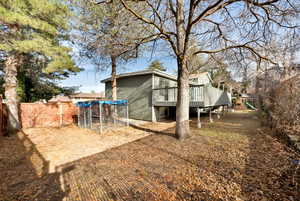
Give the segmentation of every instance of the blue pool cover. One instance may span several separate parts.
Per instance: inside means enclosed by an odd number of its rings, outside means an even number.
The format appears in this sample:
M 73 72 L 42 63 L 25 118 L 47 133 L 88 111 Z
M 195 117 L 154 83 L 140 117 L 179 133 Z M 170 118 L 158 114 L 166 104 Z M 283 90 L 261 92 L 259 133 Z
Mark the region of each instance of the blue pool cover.
M 78 102 L 77 101 L 76 106 L 81 107 L 89 107 L 96 104 L 101 104 L 116 105 L 126 105 L 128 104 L 128 100 L 96 100 L 94 101 L 90 101 Z

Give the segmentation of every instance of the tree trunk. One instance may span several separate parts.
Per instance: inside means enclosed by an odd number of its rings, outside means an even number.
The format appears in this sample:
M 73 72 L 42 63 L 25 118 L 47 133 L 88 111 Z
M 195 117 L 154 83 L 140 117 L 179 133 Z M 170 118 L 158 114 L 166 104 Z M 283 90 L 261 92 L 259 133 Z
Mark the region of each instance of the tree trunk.
M 18 130 L 20 130 L 21 126 L 20 127 L 19 112 L 19 106 L 17 94 L 17 68 L 19 64 L 19 59 L 15 56 L 13 55 L 8 57 L 5 63 L 5 74 L 4 78 L 5 82 L 5 91 L 6 103 L 8 111 L 8 129 L 9 133 L 14 132 Z
M 112 91 L 112 98 L 113 100 L 117 100 L 117 87 L 116 72 L 116 58 L 113 56 L 111 56 L 111 75 Z
M 184 19 L 184 0 L 177 0 L 176 11 L 177 11 L 176 18 L 177 51 L 178 79 L 177 77 L 178 83 L 177 99 L 176 110 L 176 137 L 180 140 L 186 139 L 186 138 L 190 137 L 189 116 L 189 73 L 187 68 L 186 53 L 186 46 L 188 43 L 188 36 L 185 30 Z
M 180 140 L 186 139 L 186 138 L 190 137 L 189 115 L 189 73 L 187 69 L 186 62 L 187 61 L 181 60 L 179 58 L 178 65 L 178 86 L 176 110 L 176 137 Z

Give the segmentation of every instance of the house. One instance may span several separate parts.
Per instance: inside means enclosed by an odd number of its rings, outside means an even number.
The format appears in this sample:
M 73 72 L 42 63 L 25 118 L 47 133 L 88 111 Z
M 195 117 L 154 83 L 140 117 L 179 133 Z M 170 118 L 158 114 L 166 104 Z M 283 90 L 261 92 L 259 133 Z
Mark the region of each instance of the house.
M 58 102 L 65 103 L 72 102 L 72 101 L 68 96 L 64 96 L 58 95 L 53 97 L 47 102 L 54 103 Z
M 145 70 L 141 71 L 121 74 L 117 76 L 117 91 L 118 99 L 128 99 L 129 105 L 129 117 L 133 119 L 147 120 L 155 122 L 168 117 L 175 116 L 177 96 L 177 77 L 158 70 Z M 190 81 L 190 108 L 215 108 L 219 106 L 227 105 L 231 105 L 231 96 L 228 92 L 212 87 L 211 80 L 205 72 L 196 76 L 192 77 Z M 100 81 L 105 84 L 105 92 L 106 98 L 112 98 L 112 92 L 111 77 Z
M 200 85 L 207 85 L 212 83 L 212 79 L 209 73 L 207 72 L 203 72 L 199 73 L 191 74 L 189 79 L 191 80 L 189 81 L 196 83 Z
M 74 104 L 75 103 L 76 103 L 80 101 L 84 101 L 97 100 L 104 99 L 104 93 L 77 93 L 75 94 L 74 94 L 70 96 Z

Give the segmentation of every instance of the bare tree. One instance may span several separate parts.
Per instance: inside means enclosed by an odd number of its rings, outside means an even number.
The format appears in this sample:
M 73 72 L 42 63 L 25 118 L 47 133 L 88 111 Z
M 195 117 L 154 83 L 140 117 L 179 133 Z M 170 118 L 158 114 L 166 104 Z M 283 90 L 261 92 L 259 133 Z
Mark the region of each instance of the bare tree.
M 74 20 L 73 24 L 75 29 L 73 36 L 74 41 L 80 46 L 80 56 L 88 59 L 98 66 L 98 70 L 104 70 L 111 69 L 112 95 L 113 100 L 117 100 L 117 83 L 116 79 L 117 73 L 117 65 L 119 64 L 128 62 L 129 60 L 137 58 L 139 53 L 141 50 L 141 44 L 150 41 L 156 37 L 151 35 L 151 28 L 140 22 L 135 22 L 135 18 L 131 14 L 126 11 L 120 3 L 116 1 L 109 4 L 103 4 L 95 8 L 93 3 L 83 0 L 78 1 L 73 1 L 73 5 L 79 14 Z M 143 6 L 138 6 L 139 13 L 143 10 Z
M 160 37 L 168 42 L 176 57 L 178 70 L 178 92 L 176 112 L 176 134 L 179 139 L 184 139 L 190 136 L 189 121 L 189 73 L 187 65 L 191 39 L 199 41 L 200 50 L 193 52 L 193 54 L 206 54 L 210 55 L 226 51 L 247 51 L 262 59 L 268 59 L 266 55 L 262 54 L 255 49 L 262 46 L 268 41 L 268 34 L 275 31 L 280 32 L 281 29 L 289 28 L 294 29 L 298 27 L 297 20 L 299 17 L 299 0 L 164 0 L 156 0 L 134 1 L 119 0 L 125 9 L 140 21 L 154 28 Z M 148 6 L 149 12 L 140 13 L 134 6 L 142 3 Z M 102 4 L 103 1 L 94 0 L 94 4 Z M 107 3 L 118 0 L 109 0 Z
M 289 31 L 285 34 L 277 37 L 273 37 L 273 40 L 267 45 L 263 48 L 263 51 L 267 52 L 269 58 L 276 62 L 276 65 L 273 64 L 269 62 L 264 64 L 265 65 L 269 64 L 268 69 L 273 68 L 271 69 L 277 70 L 280 75 L 280 80 L 285 80 L 295 75 L 296 71 L 295 70 L 295 55 L 296 51 L 298 51 L 300 47 L 300 38 L 299 40 L 300 35 L 294 32 L 290 33 Z

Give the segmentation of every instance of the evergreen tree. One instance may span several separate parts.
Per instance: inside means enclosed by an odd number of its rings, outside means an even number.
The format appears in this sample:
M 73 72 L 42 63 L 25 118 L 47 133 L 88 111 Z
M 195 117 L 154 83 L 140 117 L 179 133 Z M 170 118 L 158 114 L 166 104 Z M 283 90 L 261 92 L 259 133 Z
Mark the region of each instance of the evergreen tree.
M 159 60 L 155 60 L 152 62 L 151 63 L 148 67 L 149 70 L 155 70 L 166 71 L 166 69 L 163 65 Z
M 79 68 L 75 66 L 69 54 L 70 49 L 61 45 L 59 41 L 67 39 L 66 31 L 68 30 L 67 20 L 70 15 L 70 12 L 64 4 L 58 0 L 0 0 L 0 47 L 1 55 L 5 60 L 4 65 L 5 96 L 7 100 L 8 112 L 9 112 L 8 127 L 10 131 L 20 129 L 19 112 L 18 108 L 17 85 L 18 85 L 17 78 L 18 72 L 20 68 L 26 60 L 27 55 L 43 60 L 47 65 L 43 67 L 43 73 L 51 73 L 64 74 L 69 71 L 78 72 Z
M 47 64 L 44 61 L 33 56 L 26 54 L 22 64 L 18 69 L 17 82 L 18 80 L 17 93 L 18 97 L 21 102 L 34 102 L 43 99 L 49 100 L 54 96 L 61 94 L 68 95 L 72 94 L 76 89 L 75 87 L 63 87 L 59 86 L 56 82 L 57 81 L 67 78 L 71 72 L 67 71 L 63 74 L 55 72 L 49 73 L 43 73 L 43 67 Z M 3 72 L 5 59 L 4 61 L 0 56 L 0 94 L 4 94 L 5 90 L 4 89 L 4 76 Z

